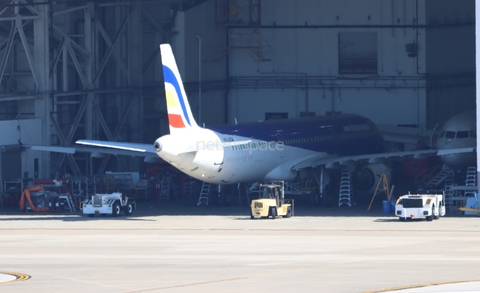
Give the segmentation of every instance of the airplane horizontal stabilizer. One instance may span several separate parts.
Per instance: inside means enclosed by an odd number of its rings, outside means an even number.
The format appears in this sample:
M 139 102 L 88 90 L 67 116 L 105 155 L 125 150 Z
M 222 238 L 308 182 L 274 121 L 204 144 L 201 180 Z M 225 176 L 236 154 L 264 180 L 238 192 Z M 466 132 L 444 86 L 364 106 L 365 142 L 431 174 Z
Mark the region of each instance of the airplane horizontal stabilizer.
M 155 154 L 157 153 L 146 151 L 137 151 L 140 149 L 148 149 L 151 145 L 141 144 L 133 144 L 128 148 L 123 148 L 123 149 L 108 147 L 96 147 L 92 145 L 78 146 L 66 147 L 68 146 L 41 146 L 37 145 L 29 146 L 24 147 L 37 151 L 44 151 L 58 153 L 68 154 L 72 155 L 76 153 L 90 153 L 92 157 L 97 158 L 101 158 L 105 155 L 117 155 L 134 156 L 143 157 L 145 162 L 149 163 L 161 161 L 163 160 Z M 138 150 L 136 151 L 131 151 L 132 147 Z M 101 142 L 104 144 L 111 143 L 109 142 Z
M 37 145 L 29 147 L 31 150 L 40 151 L 55 152 L 62 153 L 73 154 L 76 152 L 76 148 L 70 147 L 64 147 L 46 146 L 35 146 Z
M 147 153 L 151 153 L 155 154 L 155 153 L 153 145 L 149 144 L 132 143 L 124 142 L 101 141 L 91 140 L 79 140 L 75 142 L 78 144 L 90 146 L 103 147 L 116 149 L 129 151 Z

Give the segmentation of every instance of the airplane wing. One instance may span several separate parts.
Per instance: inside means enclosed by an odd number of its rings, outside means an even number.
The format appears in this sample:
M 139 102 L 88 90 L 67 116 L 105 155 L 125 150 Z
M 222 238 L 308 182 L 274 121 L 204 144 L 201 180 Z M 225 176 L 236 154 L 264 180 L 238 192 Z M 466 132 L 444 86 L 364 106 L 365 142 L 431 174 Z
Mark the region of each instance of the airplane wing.
M 362 161 L 367 161 L 370 163 L 381 163 L 386 159 L 408 157 L 412 157 L 416 159 L 420 159 L 435 155 L 440 156 L 460 153 L 473 152 L 476 148 L 457 148 L 457 149 L 435 150 L 437 149 L 426 150 L 422 150 L 399 152 L 380 153 L 350 156 L 337 157 L 335 156 L 328 156 L 325 154 L 320 154 L 317 156 L 307 158 L 292 165 L 291 170 L 296 171 L 306 168 L 313 168 L 323 166 L 330 168 L 339 165 L 345 165 Z
M 151 162 L 162 161 L 155 152 L 152 144 L 146 144 L 122 142 L 101 141 L 93 140 L 81 140 L 77 141 L 78 146 L 63 147 L 61 146 L 29 146 L 30 149 L 40 151 L 56 152 L 59 153 L 74 154 L 78 152 L 91 153 L 92 157 L 101 157 L 104 155 L 120 155 L 144 157 L 144 162 Z
M 470 147 L 466 147 L 468 148 L 460 148 L 446 149 L 438 150 L 438 155 L 440 156 L 454 154 L 463 153 L 472 152 L 476 151 L 476 148 Z

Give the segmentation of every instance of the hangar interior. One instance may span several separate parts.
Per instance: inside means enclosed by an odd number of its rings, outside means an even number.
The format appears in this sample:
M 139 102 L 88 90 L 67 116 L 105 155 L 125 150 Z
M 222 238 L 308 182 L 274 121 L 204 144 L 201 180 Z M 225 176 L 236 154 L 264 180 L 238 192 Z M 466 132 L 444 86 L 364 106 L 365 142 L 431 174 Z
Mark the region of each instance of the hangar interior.
M 22 145 L 71 146 L 78 138 L 149 143 L 168 132 L 168 125 L 158 44 L 167 42 L 172 45 L 195 118 L 201 125 L 214 125 L 340 113 L 356 113 L 367 117 L 377 124 L 407 127 L 419 135 L 426 135 L 456 114 L 475 108 L 475 1 L 433 0 L 370 0 L 366 1 L 348 0 L 172 0 L 80 1 L 8 0 L 0 8 L 0 126 L 4 134 L 1 140 L 1 180 L 75 177 L 101 175 L 107 171 L 147 173 L 158 168 L 137 158 L 122 156 L 103 156 L 80 153 L 75 155 L 33 151 Z

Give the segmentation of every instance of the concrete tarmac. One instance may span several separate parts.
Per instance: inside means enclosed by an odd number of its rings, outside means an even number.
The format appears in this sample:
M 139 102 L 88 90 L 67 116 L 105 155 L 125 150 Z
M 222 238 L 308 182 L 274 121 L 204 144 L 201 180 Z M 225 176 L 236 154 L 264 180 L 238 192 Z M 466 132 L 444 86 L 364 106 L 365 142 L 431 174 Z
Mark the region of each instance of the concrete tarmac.
M 0 292 L 103 292 L 250 292 L 384 292 L 405 288 L 409 292 L 480 292 L 480 217 L 445 217 L 432 222 L 418 221 L 399 222 L 395 216 L 386 216 L 378 211 L 366 213 L 363 208 L 340 208 L 297 207 L 297 215 L 291 218 L 250 220 L 248 206 L 216 207 L 179 206 L 169 203 L 148 202 L 139 204 L 140 210 L 129 217 L 85 217 L 80 214 L 50 214 L 22 213 L 0 208 L 0 283 Z M 439 285 L 453 283 L 451 288 L 440 290 Z M 12 283 L 12 274 L 18 278 Z

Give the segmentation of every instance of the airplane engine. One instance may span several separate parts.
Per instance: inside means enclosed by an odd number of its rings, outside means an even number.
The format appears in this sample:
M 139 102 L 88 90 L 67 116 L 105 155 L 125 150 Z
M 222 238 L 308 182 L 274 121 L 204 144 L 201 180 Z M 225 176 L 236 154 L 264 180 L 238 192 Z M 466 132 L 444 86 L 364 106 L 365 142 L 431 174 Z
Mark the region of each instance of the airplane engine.
M 373 195 L 382 175 L 382 174 L 386 174 L 389 184 L 391 181 L 391 175 L 390 168 L 383 164 L 370 164 L 362 167 L 354 173 L 353 180 L 353 187 L 356 192 L 359 196 L 359 198 L 363 198 L 366 200 L 370 200 Z M 378 188 L 383 188 L 382 183 Z

